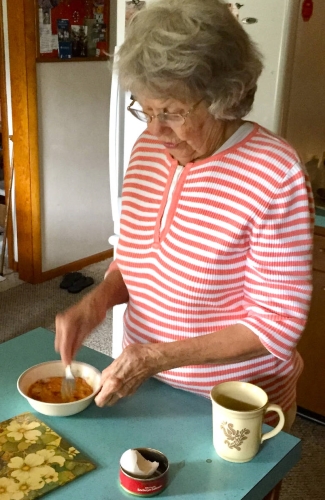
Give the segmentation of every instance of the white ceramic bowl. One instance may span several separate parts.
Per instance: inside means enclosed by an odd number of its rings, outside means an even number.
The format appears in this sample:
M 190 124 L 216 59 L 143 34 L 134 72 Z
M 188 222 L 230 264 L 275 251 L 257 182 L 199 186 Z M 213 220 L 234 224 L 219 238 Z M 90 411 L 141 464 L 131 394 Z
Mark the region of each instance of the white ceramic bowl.
M 23 372 L 18 379 L 17 383 L 17 387 L 22 396 L 26 398 L 31 406 L 40 413 L 51 416 L 68 416 L 73 415 L 82 411 L 89 406 L 100 388 L 101 372 L 91 365 L 81 362 L 76 361 L 72 362 L 71 367 L 74 376 L 83 378 L 93 389 L 92 394 L 85 398 L 77 401 L 66 403 L 47 403 L 35 400 L 27 395 L 29 387 L 37 380 L 50 377 L 60 376 L 64 376 L 65 372 L 64 367 L 61 361 L 49 361 L 34 366 Z

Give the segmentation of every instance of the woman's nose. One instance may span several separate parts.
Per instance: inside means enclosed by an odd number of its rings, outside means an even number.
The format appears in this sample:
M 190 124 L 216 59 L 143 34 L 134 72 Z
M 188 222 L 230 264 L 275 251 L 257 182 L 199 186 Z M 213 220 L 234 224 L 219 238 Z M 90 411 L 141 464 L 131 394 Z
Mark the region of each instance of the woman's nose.
M 170 129 L 170 128 L 156 117 L 154 117 L 150 123 L 148 123 L 147 127 L 150 133 L 158 137 L 166 132 L 166 129 Z

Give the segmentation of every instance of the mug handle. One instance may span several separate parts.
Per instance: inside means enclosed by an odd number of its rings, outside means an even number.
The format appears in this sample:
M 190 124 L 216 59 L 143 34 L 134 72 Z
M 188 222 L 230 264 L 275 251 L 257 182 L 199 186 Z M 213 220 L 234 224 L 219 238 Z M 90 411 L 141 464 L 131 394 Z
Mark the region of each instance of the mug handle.
M 265 413 L 272 411 L 275 411 L 279 416 L 279 421 L 277 425 L 273 430 L 261 435 L 263 436 L 261 438 L 261 443 L 262 443 L 266 440 L 271 438 L 278 434 L 282 429 L 283 428 L 285 423 L 285 419 L 284 414 L 280 406 L 275 404 L 270 404 L 267 408 Z

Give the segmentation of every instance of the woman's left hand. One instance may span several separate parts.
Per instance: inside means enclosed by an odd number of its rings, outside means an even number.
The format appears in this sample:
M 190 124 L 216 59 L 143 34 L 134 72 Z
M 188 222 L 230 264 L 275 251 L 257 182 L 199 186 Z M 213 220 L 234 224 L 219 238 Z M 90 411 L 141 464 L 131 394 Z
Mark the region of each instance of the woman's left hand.
M 113 405 L 120 399 L 126 396 L 132 395 L 145 380 L 159 372 L 159 354 L 152 344 L 134 344 L 126 347 L 118 358 L 115 359 L 102 373 L 102 387 L 95 399 L 96 404 L 100 407 Z
M 212 333 L 188 339 L 171 342 L 136 344 L 127 346 L 119 357 L 113 361 L 111 365 L 102 372 L 102 388 L 95 400 L 96 404 L 101 407 L 114 404 L 121 398 L 133 394 L 144 381 L 155 374 L 178 367 L 211 363 L 219 364 L 240 362 L 269 354 L 257 335 L 243 324 L 236 324 Z

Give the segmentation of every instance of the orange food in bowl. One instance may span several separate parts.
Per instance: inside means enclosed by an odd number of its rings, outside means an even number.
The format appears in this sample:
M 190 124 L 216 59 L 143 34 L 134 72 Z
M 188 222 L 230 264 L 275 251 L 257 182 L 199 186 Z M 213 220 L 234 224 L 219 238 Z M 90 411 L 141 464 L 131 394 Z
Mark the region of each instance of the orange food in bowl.
M 87 397 L 93 393 L 93 389 L 82 377 L 75 377 L 75 390 L 71 398 L 68 399 L 62 398 L 61 391 L 62 381 L 65 377 L 59 376 L 55 377 L 49 377 L 35 381 L 29 388 L 27 393 L 28 397 L 35 399 L 35 400 L 47 403 L 64 403 L 77 401 Z

